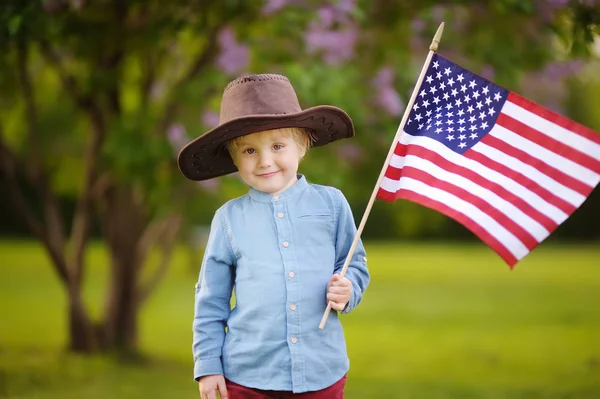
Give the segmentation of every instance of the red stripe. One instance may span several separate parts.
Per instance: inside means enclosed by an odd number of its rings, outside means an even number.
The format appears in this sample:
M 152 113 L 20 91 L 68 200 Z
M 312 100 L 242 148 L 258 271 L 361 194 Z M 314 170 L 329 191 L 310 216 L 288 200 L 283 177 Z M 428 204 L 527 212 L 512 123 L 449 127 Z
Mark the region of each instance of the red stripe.
M 588 139 L 600 145 L 600 134 L 589 128 L 567 118 L 541 106 L 516 94 L 511 92 L 508 97 L 507 100 L 543 118 L 564 128 Z
M 491 169 L 499 173 L 508 177 L 536 194 L 546 201 L 569 215 L 575 211 L 577 207 L 557 196 L 530 178 L 498 162 L 493 160 L 487 156 L 476 151 L 467 151 L 462 155 L 467 158 L 482 164 Z M 488 135 L 481 141 L 499 150 L 493 143 L 500 140 Z
M 418 145 L 407 145 L 399 144 L 395 150 L 395 154 L 400 156 L 413 155 L 430 161 L 439 167 L 449 172 L 460 175 L 478 185 L 489 190 L 513 205 L 542 225 L 551 233 L 559 225 L 550 218 L 510 191 L 500 185 L 485 178 L 471 170 L 453 163 L 447 160 L 435 152 L 427 149 Z M 390 174 L 398 172 L 390 171 Z
M 480 141 L 494 148 L 531 166 L 556 181 L 576 192 L 582 195 L 586 196 L 590 193 L 592 188 L 584 183 L 536 158 L 524 151 L 515 147 L 489 134 Z
M 503 227 L 515 236 L 531 251 L 538 243 L 536 239 L 520 225 L 501 212 L 487 201 L 476 196 L 464 189 L 442 180 L 436 178 L 427 172 L 411 167 L 404 167 L 402 176 L 412 178 L 415 180 L 420 181 L 428 185 L 449 193 L 465 201 L 470 203 L 489 216 L 497 222 Z
M 549 150 L 593 171 L 600 173 L 600 162 L 588 155 L 576 149 L 550 137 L 510 116 L 501 112 L 497 120 L 497 124 L 502 126 L 511 131 Z
M 394 194 L 386 191 L 380 188 L 378 197 L 391 202 L 400 198 L 408 200 L 422 205 L 444 214 L 462 224 L 472 232 L 493 250 L 512 268 L 518 261 L 510 251 L 499 241 L 495 237 L 489 233 L 478 224 L 467 216 L 453 208 L 449 207 L 442 203 L 425 196 L 409 190 L 403 189 Z

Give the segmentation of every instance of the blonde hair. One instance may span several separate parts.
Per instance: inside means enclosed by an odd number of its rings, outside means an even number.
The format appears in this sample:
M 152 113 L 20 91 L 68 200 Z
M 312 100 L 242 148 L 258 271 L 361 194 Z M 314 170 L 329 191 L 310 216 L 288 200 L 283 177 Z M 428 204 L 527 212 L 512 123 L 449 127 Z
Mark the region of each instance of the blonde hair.
M 286 127 L 272 130 L 278 130 L 285 137 L 291 137 L 298 146 L 300 148 L 305 152 L 311 147 L 313 140 L 312 136 L 308 130 L 304 128 L 292 127 Z M 233 153 L 240 147 L 240 142 L 243 136 L 242 136 L 226 141 L 226 148 L 233 157 Z

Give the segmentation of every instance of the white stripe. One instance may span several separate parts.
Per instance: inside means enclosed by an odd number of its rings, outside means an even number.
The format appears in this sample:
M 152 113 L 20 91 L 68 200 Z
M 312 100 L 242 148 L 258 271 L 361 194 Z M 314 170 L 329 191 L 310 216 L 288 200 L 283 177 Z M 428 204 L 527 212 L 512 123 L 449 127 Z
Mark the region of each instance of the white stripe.
M 586 197 L 579 193 L 567 187 L 538 170 L 530 165 L 525 163 L 520 160 L 501 151 L 482 142 L 480 142 L 471 149 L 471 150 L 479 153 L 497 162 L 534 181 L 554 195 L 577 207 L 578 207 L 585 201 Z M 496 128 L 495 126 L 489 134 L 492 134 Z
M 503 187 L 527 203 L 535 209 L 542 213 L 558 224 L 562 223 L 569 216 L 554 205 L 549 203 L 537 194 L 531 191 L 519 183 L 500 173 L 478 162 L 465 157 L 451 150 L 437 140 L 422 136 L 413 136 L 405 132 L 401 137 L 400 142 L 405 145 L 409 144 L 418 145 L 435 152 L 450 162 L 468 169 L 486 179 Z M 481 144 L 477 143 L 472 149 Z
M 398 181 L 384 177 L 381 185 L 382 189 L 391 192 L 396 192 L 400 190 L 405 190 L 412 191 L 419 194 L 441 203 L 458 212 L 466 216 L 495 238 L 514 256 L 519 260 L 523 258 L 529 251 L 525 245 L 516 237 L 487 214 L 469 202 L 463 200 L 450 193 L 440 189 L 432 187 L 418 180 L 405 177 Z
M 474 203 L 478 208 L 483 209 L 490 205 L 502 213 L 516 224 L 519 225 L 536 239 L 538 243 L 544 240 L 550 233 L 546 228 L 511 203 L 490 190 L 481 186 L 470 180 L 458 174 L 449 172 L 430 161 L 413 155 L 405 157 L 398 157 L 393 162 L 397 162 L 399 158 L 404 158 L 404 167 L 412 167 L 423 171 L 438 179 L 449 183 L 465 190 L 484 201 L 485 203 L 479 201 Z
M 508 129 L 496 124 L 489 134 L 498 139 L 506 143 L 527 153 L 533 157 L 540 160 L 591 187 L 595 187 L 595 183 L 600 179 L 600 175 L 591 170 L 541 146 Z
M 511 102 L 506 101 L 501 111 L 515 119 L 520 121 L 543 134 L 551 138 L 571 147 L 600 161 L 600 145 L 578 134 L 547 120 L 524 108 Z

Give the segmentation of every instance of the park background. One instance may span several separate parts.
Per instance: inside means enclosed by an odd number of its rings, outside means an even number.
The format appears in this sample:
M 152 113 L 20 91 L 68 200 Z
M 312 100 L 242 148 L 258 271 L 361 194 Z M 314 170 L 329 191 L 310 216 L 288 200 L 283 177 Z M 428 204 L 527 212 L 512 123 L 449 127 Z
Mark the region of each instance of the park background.
M 600 2 L 595 0 L 342 0 L 336 1 L 286 0 L 250 1 L 236 0 L 2 0 L 0 14 L 0 398 L 197 398 L 197 385 L 192 381 L 191 330 L 194 290 L 209 222 L 219 205 L 247 190 L 236 175 L 198 183 L 184 179 L 175 165 L 176 154 L 186 142 L 218 124 L 219 101 L 225 84 L 243 73 L 283 73 L 291 79 L 303 107 L 330 103 L 346 110 L 355 122 L 356 137 L 310 151 L 300 168 L 310 182 L 336 186 L 345 193 L 359 222 L 437 27 L 446 22 L 439 53 L 474 72 L 600 132 Z M 376 202 L 363 233 L 373 280 L 361 306 L 344 319 L 351 364 L 346 394 L 347 398 L 600 398 L 600 191 L 596 189 L 578 211 L 511 271 L 499 257 L 453 220 L 408 201 Z

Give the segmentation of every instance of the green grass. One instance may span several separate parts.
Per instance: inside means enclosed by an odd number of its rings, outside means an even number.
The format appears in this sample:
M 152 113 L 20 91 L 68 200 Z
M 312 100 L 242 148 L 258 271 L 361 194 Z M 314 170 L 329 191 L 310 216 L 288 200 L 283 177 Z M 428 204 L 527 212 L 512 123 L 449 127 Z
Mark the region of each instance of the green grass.
M 600 246 L 563 246 L 541 245 L 512 271 L 483 245 L 427 245 L 411 243 L 380 244 L 366 243 L 372 280 L 363 302 L 352 314 L 344 317 L 351 365 L 346 392 L 348 398 L 600 398 Z M 26 242 L 0 242 L 0 398 L 198 398 L 196 384 L 192 381 L 191 328 L 193 290 L 198 270 L 189 266 L 183 251 L 178 252 L 167 278 L 144 308 L 140 320 L 140 347 L 146 358 L 134 363 L 126 363 L 109 356 L 81 357 L 63 352 L 66 339 L 65 295 L 43 252 L 37 245 Z M 86 299 L 94 314 L 99 314 L 106 277 L 105 256 L 97 244 L 88 254 L 89 266 L 86 282 Z

